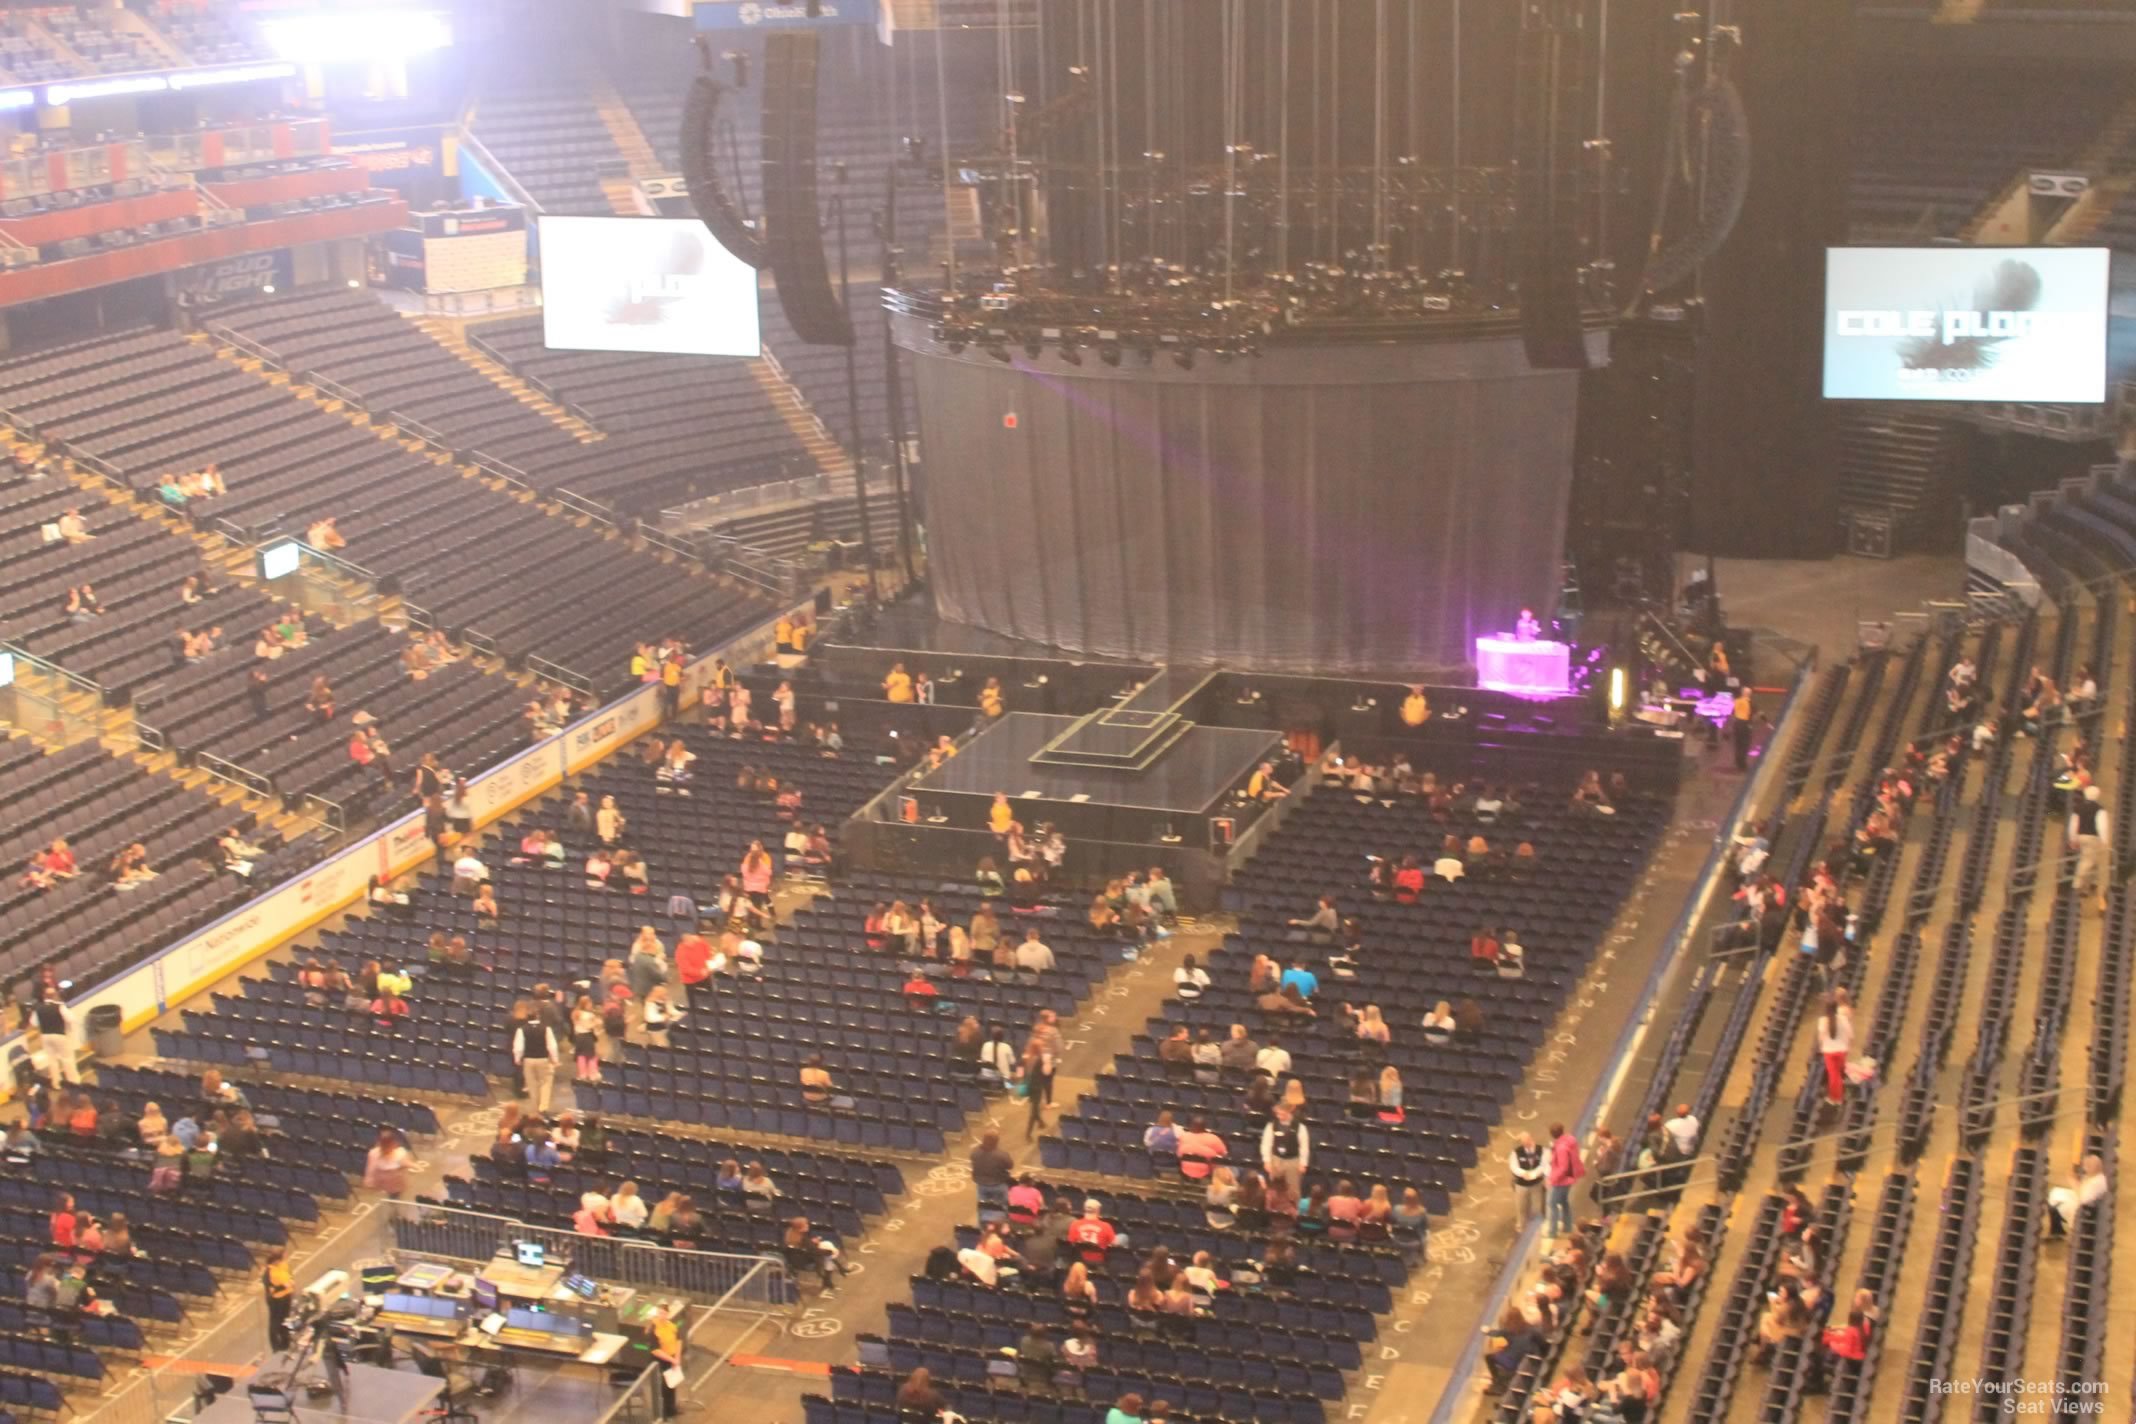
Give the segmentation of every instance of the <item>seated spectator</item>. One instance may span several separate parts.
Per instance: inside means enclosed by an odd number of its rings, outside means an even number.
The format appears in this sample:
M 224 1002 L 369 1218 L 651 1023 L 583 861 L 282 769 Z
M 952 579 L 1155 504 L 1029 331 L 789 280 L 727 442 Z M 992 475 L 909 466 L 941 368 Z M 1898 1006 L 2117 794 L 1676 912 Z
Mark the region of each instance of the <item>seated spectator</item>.
M 1450 883 L 1465 877 L 1467 867 L 1462 855 L 1462 843 L 1457 836 L 1449 834 L 1443 837 L 1439 853 L 1432 867 L 1432 875 Z
M 156 872 L 150 867 L 145 846 L 138 841 L 125 847 L 115 855 L 109 866 L 109 874 L 116 889 L 127 890 L 156 877 Z
M 456 896 L 471 897 L 479 887 L 489 880 L 489 871 L 470 843 L 453 863 L 451 893 Z
M 1335 935 L 1340 929 L 1341 919 L 1332 896 L 1322 895 L 1318 900 L 1314 912 L 1307 918 L 1290 918 L 1287 923 L 1290 927 L 1305 930 L 1312 934 Z
M 347 541 L 338 530 L 336 518 L 330 516 L 314 522 L 307 528 L 305 542 L 316 550 L 331 551 L 347 548 Z
M 2052 1239 L 2063 1239 L 2078 1220 L 2080 1213 L 2105 1199 L 2111 1190 L 2101 1156 L 2091 1153 L 2082 1160 L 2075 1174 L 2073 1187 L 2056 1187 L 2047 1194 L 2047 1223 Z
M 69 506 L 55 524 L 59 538 L 71 544 L 87 542 L 94 538 L 87 526 L 77 507 Z
M 1180 1135 L 1174 1123 L 1174 1114 L 1169 1110 L 1162 1110 L 1152 1125 L 1146 1129 L 1143 1140 L 1145 1149 L 1153 1153 L 1176 1156 Z
M 1421 1022 L 1423 1041 L 1434 1046 L 1443 1046 L 1451 1042 L 1457 1027 L 1449 1001 L 1439 1000 Z
M 1187 1131 L 1176 1135 L 1174 1150 L 1179 1159 L 1181 1175 L 1190 1181 L 1198 1182 L 1208 1179 L 1216 1163 L 1228 1156 L 1228 1146 L 1223 1137 L 1211 1130 L 1205 1118 L 1199 1115 L 1191 1119 Z
M 80 623 L 91 621 L 104 614 L 105 610 L 92 585 L 86 583 L 69 587 L 65 609 L 71 622 Z

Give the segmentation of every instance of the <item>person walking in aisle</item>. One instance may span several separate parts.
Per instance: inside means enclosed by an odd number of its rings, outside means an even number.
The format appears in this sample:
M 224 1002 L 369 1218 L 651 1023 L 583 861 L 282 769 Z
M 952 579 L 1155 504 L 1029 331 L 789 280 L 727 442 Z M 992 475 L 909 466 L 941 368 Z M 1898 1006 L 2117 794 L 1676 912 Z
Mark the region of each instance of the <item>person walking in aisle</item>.
M 293 1277 L 286 1246 L 274 1246 L 268 1253 L 261 1277 L 267 1311 L 270 1349 L 278 1352 L 290 1349 L 293 1335 L 286 1324 L 292 1308 L 294 1293 Z
M 2101 859 L 2109 844 L 2109 816 L 2100 799 L 2100 788 L 2095 784 L 2084 786 L 2082 797 L 2073 804 L 2068 820 L 2067 835 L 2077 855 L 2073 886 L 2080 898 L 2097 887 L 2099 891 L 2098 906 L 2103 913 L 2106 902 L 2100 875 Z
M 1817 1023 L 1818 1048 L 1825 1075 L 1827 1104 L 1837 1106 L 1843 1101 L 1846 1082 L 1846 1064 L 1853 1045 L 1854 1023 L 1848 994 L 1844 987 L 1836 987 L 1826 996 Z
M 546 1020 L 537 1013 L 531 1013 L 515 1024 L 512 1049 L 514 1060 L 521 1072 L 524 1085 L 524 1097 L 535 1112 L 545 1117 L 550 1112 L 556 1064 L 559 1048 L 555 1033 Z
M 1548 1164 L 1544 1152 L 1531 1133 L 1522 1132 L 1509 1155 L 1509 1166 L 1516 1198 L 1516 1234 L 1526 1229 L 1528 1223 L 1544 1214 Z
M 1571 1195 L 1573 1188 L 1586 1174 L 1578 1142 L 1560 1122 L 1550 1126 L 1551 1143 L 1548 1176 L 1548 1219 L 1546 1230 L 1553 1238 L 1569 1234 L 1573 1226 Z

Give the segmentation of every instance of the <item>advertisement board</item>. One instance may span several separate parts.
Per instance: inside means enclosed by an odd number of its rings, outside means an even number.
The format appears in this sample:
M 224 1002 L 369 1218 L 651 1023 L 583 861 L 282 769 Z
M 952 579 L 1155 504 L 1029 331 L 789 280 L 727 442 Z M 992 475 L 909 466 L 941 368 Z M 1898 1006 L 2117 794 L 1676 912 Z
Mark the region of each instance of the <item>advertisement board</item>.
M 293 260 L 289 249 L 283 248 L 269 251 L 248 253 L 181 270 L 173 274 L 174 290 L 181 299 L 192 305 L 203 305 L 289 290 L 293 283 Z

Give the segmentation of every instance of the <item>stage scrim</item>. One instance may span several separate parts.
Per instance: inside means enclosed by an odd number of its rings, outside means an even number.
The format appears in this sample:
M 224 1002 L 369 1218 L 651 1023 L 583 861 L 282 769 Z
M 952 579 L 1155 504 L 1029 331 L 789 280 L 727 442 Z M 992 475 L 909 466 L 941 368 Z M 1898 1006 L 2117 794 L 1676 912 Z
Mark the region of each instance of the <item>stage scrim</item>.
M 1162 352 L 1148 365 L 1132 351 L 1114 368 L 1087 346 L 1074 366 L 1050 348 L 1034 359 L 1016 346 L 1007 365 L 975 345 L 953 354 L 931 338 L 925 321 L 900 315 L 894 329 L 914 358 L 928 475 L 929 576 L 943 617 L 1095 655 L 1262 670 L 1414 676 L 1467 664 L 1474 636 L 1510 626 L 1521 607 L 1549 610 L 1559 588 L 1578 376 L 1528 370 L 1517 335 L 1381 344 L 1283 346 L 1223 363 L 1204 350 L 1189 371 Z M 1593 334 L 1594 359 L 1605 359 L 1604 336 Z

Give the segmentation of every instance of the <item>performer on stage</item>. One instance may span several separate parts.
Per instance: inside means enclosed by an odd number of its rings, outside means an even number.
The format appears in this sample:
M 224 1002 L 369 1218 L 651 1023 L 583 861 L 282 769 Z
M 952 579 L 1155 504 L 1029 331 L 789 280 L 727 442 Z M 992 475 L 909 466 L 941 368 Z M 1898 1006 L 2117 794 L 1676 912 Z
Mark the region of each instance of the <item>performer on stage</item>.
M 1516 640 L 1525 642 L 1537 640 L 1542 630 L 1542 625 L 1529 608 L 1522 608 L 1516 624 Z

